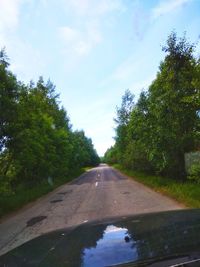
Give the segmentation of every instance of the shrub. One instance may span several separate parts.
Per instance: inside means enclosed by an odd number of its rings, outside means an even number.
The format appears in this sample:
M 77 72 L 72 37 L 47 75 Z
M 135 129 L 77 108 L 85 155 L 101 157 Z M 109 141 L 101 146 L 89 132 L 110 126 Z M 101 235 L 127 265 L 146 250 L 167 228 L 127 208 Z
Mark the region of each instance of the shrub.
M 193 164 L 190 169 L 189 172 L 188 178 L 194 181 L 195 181 L 200 184 L 200 164 Z

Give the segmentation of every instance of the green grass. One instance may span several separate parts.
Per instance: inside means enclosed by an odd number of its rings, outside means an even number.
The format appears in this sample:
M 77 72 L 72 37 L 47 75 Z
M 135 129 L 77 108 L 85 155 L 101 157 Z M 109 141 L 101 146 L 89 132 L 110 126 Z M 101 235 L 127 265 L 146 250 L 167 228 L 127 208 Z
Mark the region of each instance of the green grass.
M 149 175 L 141 172 L 124 169 L 123 167 L 118 164 L 116 164 L 112 166 L 125 174 L 142 183 L 148 186 L 158 192 L 162 193 L 171 197 L 175 199 L 179 202 L 182 203 L 188 207 L 196 208 L 200 208 L 200 185 L 192 182 L 190 181 L 181 182 L 171 179 L 163 177 L 153 175 Z
M 83 171 L 87 171 L 95 167 L 91 167 L 90 166 L 82 168 L 85 170 Z
M 53 185 L 53 186 L 49 185 L 47 181 L 43 181 L 43 182 L 30 188 L 25 187 L 24 185 L 20 185 L 16 190 L 15 194 L 10 195 L 8 196 L 4 196 L 0 195 L 0 217 L 1 217 L 24 206 L 26 204 L 37 199 L 38 198 L 46 194 L 51 191 L 52 191 L 59 186 L 68 182 L 79 176 L 86 171 L 84 167 L 83 169 L 75 171 L 69 176 L 56 181 Z

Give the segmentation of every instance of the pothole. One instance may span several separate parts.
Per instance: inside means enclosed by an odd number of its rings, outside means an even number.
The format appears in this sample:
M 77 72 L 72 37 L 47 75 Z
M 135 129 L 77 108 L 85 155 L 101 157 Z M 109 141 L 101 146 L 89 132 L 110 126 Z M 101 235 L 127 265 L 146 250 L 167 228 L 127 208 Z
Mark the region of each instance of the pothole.
M 65 195 L 69 192 L 59 192 L 56 194 L 61 195 Z
M 34 217 L 29 220 L 28 220 L 26 224 L 27 224 L 27 228 L 28 227 L 32 226 L 41 221 L 47 218 L 47 216 L 36 216 L 38 217 Z
M 130 192 L 123 192 L 123 194 L 130 194 Z
M 65 195 L 71 193 L 73 191 L 71 190 L 67 190 L 69 191 L 60 192 L 56 193 L 60 195 Z
M 49 202 L 51 203 L 55 203 L 64 201 L 61 199 L 56 199 L 51 201 Z

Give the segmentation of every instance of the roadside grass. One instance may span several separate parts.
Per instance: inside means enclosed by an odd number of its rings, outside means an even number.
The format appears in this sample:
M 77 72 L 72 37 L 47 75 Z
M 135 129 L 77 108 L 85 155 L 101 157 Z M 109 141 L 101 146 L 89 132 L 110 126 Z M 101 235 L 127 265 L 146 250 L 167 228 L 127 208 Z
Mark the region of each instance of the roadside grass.
M 62 178 L 58 180 L 52 185 L 51 185 L 46 181 L 41 182 L 41 183 L 31 187 L 27 188 L 27 186 L 23 185 L 23 184 L 17 187 L 15 192 L 11 195 L 6 196 L 0 195 L 0 217 L 4 216 L 5 215 L 22 207 L 30 202 L 35 200 L 40 197 L 52 191 L 61 185 L 71 181 L 79 176 L 83 173 L 85 172 L 85 168 L 76 171 L 67 177 Z
M 156 191 L 164 194 L 175 199 L 176 200 L 181 203 L 188 207 L 193 208 L 200 208 L 200 185 L 191 181 L 179 182 L 175 180 L 163 177 L 153 175 L 149 175 L 141 172 L 124 169 L 123 167 L 118 164 L 117 164 L 112 165 L 112 166 L 135 180 L 140 182 L 148 186 Z
M 85 167 L 83 168 L 85 172 L 95 167 L 86 166 L 88 167 Z

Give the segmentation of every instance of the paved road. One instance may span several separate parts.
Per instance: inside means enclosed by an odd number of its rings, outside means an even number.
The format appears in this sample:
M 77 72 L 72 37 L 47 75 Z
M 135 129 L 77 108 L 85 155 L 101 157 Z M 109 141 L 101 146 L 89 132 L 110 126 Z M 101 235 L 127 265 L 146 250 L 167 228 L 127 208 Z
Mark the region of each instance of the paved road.
M 53 192 L 28 205 L 16 213 L 0 221 L 0 255 L 17 246 L 39 235 L 53 230 L 86 222 L 91 220 L 104 218 L 114 216 L 126 216 L 124 215 L 169 210 L 185 208 L 176 202 L 160 194 L 155 192 L 141 184 L 121 174 L 117 171 L 105 165 L 104 164 L 87 172 L 71 183 L 66 184 L 58 188 Z

